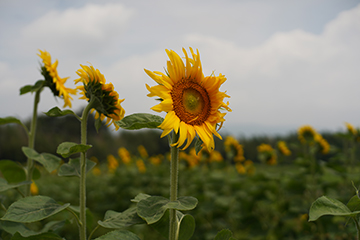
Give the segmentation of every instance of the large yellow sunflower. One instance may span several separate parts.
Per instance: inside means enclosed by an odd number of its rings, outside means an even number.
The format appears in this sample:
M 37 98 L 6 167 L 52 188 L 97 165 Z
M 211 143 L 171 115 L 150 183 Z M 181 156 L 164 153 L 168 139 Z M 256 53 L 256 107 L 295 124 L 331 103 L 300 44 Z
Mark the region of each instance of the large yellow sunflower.
M 115 91 L 112 83 L 106 84 L 106 80 L 103 74 L 101 74 L 99 70 L 94 68 L 93 66 L 89 66 L 79 65 L 83 68 L 79 69 L 76 73 L 81 77 L 75 80 L 75 84 L 82 82 L 84 86 L 78 86 L 77 89 L 81 90 L 81 94 L 84 95 L 79 99 L 85 99 L 89 102 L 91 98 L 96 98 L 96 103 L 92 112 L 96 109 L 95 118 L 96 119 L 100 118 L 103 121 L 107 116 L 106 125 L 108 126 L 113 124 L 118 131 L 119 126 L 114 122 L 120 120 L 124 117 L 125 111 L 120 105 L 125 99 L 119 99 L 119 94 Z
M 64 107 L 68 106 L 71 107 L 71 102 L 72 98 L 70 94 L 76 95 L 76 89 L 66 88 L 64 84 L 68 78 L 68 77 L 64 78 L 60 78 L 57 71 L 58 60 L 57 60 L 53 63 L 51 63 L 51 56 L 47 51 L 43 51 L 39 50 L 40 54 L 36 54 L 42 59 L 44 65 L 42 68 L 42 74 L 45 78 L 46 85 L 50 88 L 55 96 L 63 97 L 64 101 Z
M 219 111 L 219 109 L 231 110 L 228 106 L 229 103 L 224 104 L 223 99 L 229 96 L 224 92 L 219 91 L 220 86 L 226 81 L 225 76 L 221 74 L 217 77 L 213 75 L 205 77 L 203 75 L 199 52 L 195 53 L 190 47 L 191 57 L 188 56 L 187 52 L 183 49 L 185 57 L 185 64 L 181 59 L 178 54 L 171 50 L 165 50 L 170 60 L 171 61 L 167 61 L 167 67 L 166 74 L 156 71 L 152 72 L 145 69 L 145 72 L 159 84 L 150 88 L 146 83 L 147 88 L 150 92 L 149 97 L 157 96 L 161 98 L 161 102 L 150 109 L 159 112 L 165 111 L 167 114 L 163 122 L 159 127 L 164 130 L 161 136 L 162 138 L 172 131 L 179 135 L 178 142 L 174 143 L 173 146 L 181 147 L 187 141 L 186 145 L 182 148 L 185 149 L 190 145 L 196 134 L 200 137 L 207 149 L 210 151 L 214 149 L 214 143 L 213 134 L 222 139 L 217 130 L 217 125 L 221 124 L 225 121 L 224 117 L 226 114 Z

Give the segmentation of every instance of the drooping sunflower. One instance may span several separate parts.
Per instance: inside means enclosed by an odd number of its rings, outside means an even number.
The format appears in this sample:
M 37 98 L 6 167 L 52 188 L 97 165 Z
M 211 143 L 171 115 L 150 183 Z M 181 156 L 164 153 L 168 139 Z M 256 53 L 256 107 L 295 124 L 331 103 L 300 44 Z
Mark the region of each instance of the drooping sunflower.
M 57 59 L 53 64 L 51 61 L 51 56 L 47 51 L 43 51 L 39 50 L 40 54 L 36 54 L 42 59 L 42 61 L 44 65 L 43 67 L 42 65 L 41 72 L 45 79 L 45 85 L 49 87 L 55 96 L 62 97 L 64 100 L 64 107 L 68 106 L 71 107 L 72 105 L 70 100 L 74 99 L 69 95 L 71 94 L 75 95 L 76 93 L 76 89 L 73 89 L 65 87 L 65 82 L 67 81 L 68 77 L 64 78 L 60 78 L 57 71 L 58 61 Z
M 291 154 L 291 152 L 284 141 L 279 141 L 277 145 L 279 150 L 282 154 L 286 156 L 290 156 Z
M 307 143 L 311 143 L 313 142 L 315 137 L 317 133 L 315 129 L 312 126 L 308 125 L 304 125 L 298 129 L 298 137 L 301 143 L 303 144 Z
M 357 135 L 357 131 L 353 125 L 347 122 L 345 122 L 346 127 L 348 132 L 349 133 L 355 136 Z
M 321 154 L 325 154 L 329 153 L 330 147 L 329 143 L 323 138 L 321 134 L 316 134 L 314 138 L 317 143 L 319 144 L 321 152 L 323 153 Z
M 189 57 L 185 49 L 183 49 L 185 57 L 185 64 L 178 54 L 171 50 L 165 50 L 170 60 L 167 63 L 166 74 L 156 71 L 152 72 L 145 69 L 145 72 L 154 80 L 159 84 L 152 87 L 146 86 L 150 93 L 147 95 L 150 97 L 158 96 L 162 101 L 150 109 L 159 112 L 163 111 L 167 113 L 163 122 L 159 127 L 164 130 L 161 137 L 167 136 L 172 130 L 179 135 L 178 142 L 172 144 L 173 146 L 182 147 L 186 141 L 186 145 L 181 149 L 186 149 L 191 143 L 197 134 L 210 152 L 215 148 L 213 134 L 219 138 L 222 139 L 218 132 L 217 126 L 222 124 L 225 120 L 224 117 L 226 114 L 219 111 L 221 109 L 232 111 L 223 101 L 224 97 L 230 97 L 224 92 L 220 92 L 219 88 L 226 80 L 225 76 L 221 74 L 218 77 L 213 75 L 205 77 L 203 75 L 199 52 L 194 53 L 193 49 L 190 47 L 191 57 Z
M 84 95 L 79 99 L 85 99 L 89 102 L 91 98 L 95 98 L 94 109 L 92 109 L 92 113 L 95 108 L 95 119 L 100 118 L 102 122 L 107 117 L 106 124 L 108 126 L 113 124 L 118 131 L 119 126 L 114 122 L 120 120 L 124 117 L 125 111 L 120 105 L 125 99 L 119 99 L 119 94 L 115 91 L 112 83 L 106 84 L 106 80 L 103 74 L 101 74 L 99 70 L 94 68 L 93 66 L 88 66 L 80 65 L 83 69 L 79 69 L 76 73 L 81 77 L 75 80 L 75 84 L 82 82 L 84 86 L 78 86 L 77 89 L 81 90 L 81 94 Z

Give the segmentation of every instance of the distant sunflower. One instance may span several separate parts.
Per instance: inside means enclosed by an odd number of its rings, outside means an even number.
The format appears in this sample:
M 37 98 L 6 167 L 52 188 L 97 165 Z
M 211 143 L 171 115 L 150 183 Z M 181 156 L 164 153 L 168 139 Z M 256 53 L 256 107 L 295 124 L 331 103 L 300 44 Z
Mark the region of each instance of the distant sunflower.
M 313 142 L 315 137 L 317 133 L 316 131 L 312 126 L 308 125 L 304 125 L 298 129 L 298 137 L 300 141 L 300 142 L 304 144 L 308 142 L 309 143 Z
M 319 144 L 322 154 L 326 154 L 329 153 L 330 147 L 329 143 L 323 138 L 321 134 L 316 134 L 314 138 L 317 143 Z
M 355 136 L 357 135 L 357 131 L 353 125 L 347 122 L 345 122 L 346 127 L 348 132 L 349 133 Z
M 120 105 L 125 99 L 119 99 L 119 94 L 115 91 L 112 83 L 106 84 L 106 80 L 103 74 L 101 74 L 99 70 L 94 68 L 93 66 L 87 67 L 89 66 L 80 65 L 83 69 L 79 69 L 76 73 L 81 77 L 75 80 L 75 83 L 82 82 L 84 86 L 79 86 L 76 88 L 80 90 L 83 96 L 79 99 L 85 99 L 89 102 L 91 98 L 95 98 L 96 100 L 94 107 L 95 111 L 96 109 L 95 119 L 99 118 L 103 121 L 107 117 L 106 123 L 107 127 L 113 123 L 117 131 L 120 127 L 114 122 L 120 120 L 124 117 L 125 111 Z
M 279 141 L 277 145 L 279 150 L 282 154 L 286 156 L 290 156 L 291 154 L 291 152 L 284 141 Z
M 175 146 L 180 147 L 187 141 L 183 149 L 186 149 L 191 143 L 197 134 L 210 152 L 215 148 L 213 134 L 222 139 L 217 130 L 217 125 L 221 125 L 225 121 L 224 117 L 227 113 L 221 113 L 219 109 L 231 110 L 228 106 L 229 103 L 224 104 L 223 99 L 229 96 L 224 92 L 219 91 L 220 86 L 226 81 L 225 76 L 221 74 L 217 77 L 213 75 L 205 77 L 203 75 L 199 52 L 196 53 L 190 48 L 192 58 L 187 56 L 187 52 L 183 49 L 185 56 L 185 64 L 178 54 L 171 50 L 165 50 L 170 60 L 171 61 L 167 61 L 167 67 L 166 74 L 156 71 L 152 72 L 145 69 L 145 72 L 159 84 L 152 87 L 146 86 L 150 93 L 147 95 L 150 97 L 156 96 L 160 97 L 161 102 L 150 109 L 159 112 L 165 111 L 167 114 L 163 122 L 159 127 L 164 130 L 161 137 L 167 136 L 172 130 L 179 135 L 178 142 L 172 144 Z
M 58 60 L 56 60 L 53 64 L 51 61 L 51 56 L 47 51 L 43 51 L 39 50 L 40 54 L 36 54 L 42 59 L 42 61 L 44 65 L 41 70 L 46 82 L 45 85 L 49 87 L 55 96 L 62 97 L 64 100 L 64 107 L 68 106 L 71 107 L 72 105 L 70 100 L 74 99 L 69 95 L 71 94 L 75 95 L 76 93 L 76 89 L 66 88 L 64 84 L 68 78 L 60 78 L 57 71 Z

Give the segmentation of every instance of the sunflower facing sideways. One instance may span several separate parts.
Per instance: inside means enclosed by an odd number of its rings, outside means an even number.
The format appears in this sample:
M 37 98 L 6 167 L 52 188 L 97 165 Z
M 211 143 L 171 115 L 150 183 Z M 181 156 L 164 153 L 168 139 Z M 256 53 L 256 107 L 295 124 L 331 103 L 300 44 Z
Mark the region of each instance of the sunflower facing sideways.
M 125 111 L 120 105 L 125 99 L 119 99 L 119 94 L 115 91 L 112 83 L 106 84 L 106 80 L 103 74 L 101 74 L 99 70 L 94 68 L 93 66 L 89 66 L 79 65 L 83 67 L 76 72 L 81 78 L 75 80 L 76 84 L 82 81 L 83 85 L 82 86 L 78 86 L 77 89 L 81 90 L 81 94 L 84 95 L 79 99 L 86 99 L 89 103 L 91 99 L 95 99 L 94 107 L 91 112 L 96 111 L 95 115 L 95 119 L 101 118 L 100 119 L 102 122 L 107 117 L 106 124 L 108 126 L 113 124 L 118 131 L 119 126 L 114 122 L 120 120 L 124 117 Z
M 53 63 L 51 63 L 51 56 L 47 51 L 43 51 L 39 50 L 40 54 L 36 54 L 42 59 L 42 61 L 44 65 L 43 67 L 42 65 L 41 72 L 45 79 L 45 85 L 49 87 L 55 96 L 62 97 L 64 100 L 64 105 L 63 107 L 69 106 L 71 109 L 71 102 L 72 98 L 70 94 L 76 95 L 76 89 L 66 88 L 64 84 L 68 78 L 60 78 L 57 71 L 58 60 L 57 60 Z
M 229 103 L 224 104 L 223 99 L 229 96 L 224 92 L 219 91 L 220 86 L 227 80 L 221 73 L 218 77 L 213 75 L 205 77 L 203 75 L 199 52 L 194 53 L 193 49 L 190 47 L 191 56 L 189 57 L 185 49 L 183 50 L 185 57 L 185 64 L 178 54 L 171 50 L 166 50 L 168 57 L 166 74 L 156 71 L 152 72 L 145 69 L 145 72 L 154 80 L 159 84 L 152 87 L 146 84 L 146 86 L 150 93 L 147 95 L 150 97 L 158 96 L 162 101 L 150 109 L 159 112 L 163 111 L 167 113 L 163 122 L 159 126 L 163 131 L 161 138 L 173 131 L 179 135 L 178 141 L 172 145 L 179 148 L 186 144 L 182 149 L 186 149 L 191 143 L 197 134 L 200 138 L 209 152 L 215 148 L 213 134 L 219 138 L 222 139 L 218 132 L 217 126 L 222 124 L 225 120 L 223 116 L 227 115 L 218 110 L 223 109 L 229 111 L 232 110 L 228 107 Z

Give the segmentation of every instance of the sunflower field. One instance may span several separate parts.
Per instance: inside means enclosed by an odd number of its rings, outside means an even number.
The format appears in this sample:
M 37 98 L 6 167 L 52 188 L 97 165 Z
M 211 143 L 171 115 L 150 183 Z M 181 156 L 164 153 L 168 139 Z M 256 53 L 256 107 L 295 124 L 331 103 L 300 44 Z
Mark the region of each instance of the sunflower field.
M 20 88 L 20 94 L 34 93 L 34 114 L 30 121 L 24 123 L 13 117 L 0 118 L 0 239 L 13 240 L 39 239 L 54 240 L 65 239 L 69 240 L 158 239 L 184 240 L 193 239 L 215 240 L 276 239 L 360 239 L 360 228 L 358 216 L 360 212 L 360 195 L 357 187 L 360 183 L 359 150 L 360 130 L 346 122 L 343 131 L 334 133 L 321 133 L 309 125 L 299 126 L 298 131 L 285 136 L 236 137 L 219 131 L 225 121 L 225 114 L 232 111 L 228 102 L 223 102 L 229 95 L 219 91 L 219 86 L 227 80 L 223 75 L 203 77 L 199 53 L 190 49 L 190 55 L 184 50 L 185 62 L 173 51 L 166 51 L 169 57 L 165 73 L 144 70 L 158 85 L 152 86 L 146 85 L 150 97 L 158 97 L 159 102 L 151 109 L 157 112 L 167 112 L 165 118 L 147 113 L 126 114 L 121 104 L 125 99 L 120 99 L 111 82 L 107 83 L 102 73 L 92 66 L 81 65 L 75 84 L 81 84 L 74 89 L 65 87 L 66 78 L 60 78 L 56 69 L 58 62 L 52 63 L 50 54 L 41 50 L 39 56 L 44 62 L 41 70 L 44 80 Z M 54 107 L 44 114 L 37 114 L 37 108 L 41 92 L 48 87 L 55 96 L 64 99 L 64 107 L 71 107 L 72 94 L 80 90 L 81 98 L 88 103 L 80 112 Z M 113 126 L 117 131 L 108 130 L 107 126 Z

